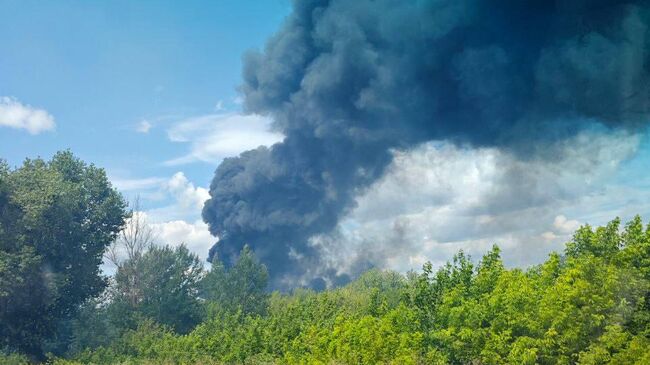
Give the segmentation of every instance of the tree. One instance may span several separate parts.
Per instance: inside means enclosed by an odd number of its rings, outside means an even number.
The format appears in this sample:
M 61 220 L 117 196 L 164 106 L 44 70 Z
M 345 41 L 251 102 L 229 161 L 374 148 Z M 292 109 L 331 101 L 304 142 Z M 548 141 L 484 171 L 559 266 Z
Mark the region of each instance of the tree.
M 160 247 L 152 246 L 140 256 L 127 260 L 120 265 L 114 279 L 112 311 L 114 318 L 131 321 L 123 324 L 124 327 L 132 327 L 136 324 L 139 317 L 150 318 L 161 324 L 166 325 L 181 333 L 185 333 L 192 329 L 202 318 L 202 306 L 198 297 L 199 285 L 204 275 L 201 260 L 184 246 L 173 247 L 167 246 Z M 136 273 L 139 280 L 134 290 L 133 273 Z M 133 296 L 134 291 L 139 294 Z
M 106 296 L 109 291 L 105 291 L 103 295 L 97 298 L 93 298 L 82 305 L 76 315 L 67 323 L 69 332 L 68 340 L 62 353 L 71 354 L 77 354 L 87 349 L 91 349 L 109 345 L 114 341 L 118 339 L 121 334 L 120 329 L 115 326 L 108 314 L 108 310 L 110 303 Z
M 220 262 L 214 262 L 211 270 L 203 281 L 203 291 L 205 299 L 216 302 L 225 309 L 233 311 L 240 310 L 246 314 L 266 314 L 269 296 L 266 290 L 268 282 L 268 272 L 265 265 L 258 261 L 249 247 L 245 244 L 235 264 L 227 271 Z
M 571 241 L 567 243 L 565 251 L 567 256 L 572 257 L 583 255 L 588 253 L 600 257 L 611 258 L 617 253 L 621 245 L 621 237 L 619 233 L 620 219 L 616 218 L 603 227 L 598 227 L 595 233 L 589 225 L 581 226 L 575 233 Z
M 104 251 L 115 238 L 123 226 L 127 215 L 123 198 L 110 184 L 103 169 L 86 164 L 67 151 L 58 153 L 49 161 L 38 159 L 25 161 L 21 167 L 12 170 L 4 163 L 0 163 L 0 279 L 0 346 L 19 350 L 37 358 L 42 358 L 42 343 L 53 333 L 58 322 L 72 316 L 81 303 L 103 291 L 106 281 L 99 269 Z
M 134 264 L 136 261 L 140 260 L 145 252 L 153 246 L 156 236 L 153 230 L 147 221 L 145 214 L 140 211 L 139 197 L 137 197 L 131 205 L 130 216 L 123 230 L 121 230 L 117 238 L 108 248 L 104 256 L 108 261 L 114 265 L 120 273 L 122 279 L 120 292 L 133 308 L 142 300 L 144 287 L 142 281 L 141 272 L 136 270 L 139 266 Z

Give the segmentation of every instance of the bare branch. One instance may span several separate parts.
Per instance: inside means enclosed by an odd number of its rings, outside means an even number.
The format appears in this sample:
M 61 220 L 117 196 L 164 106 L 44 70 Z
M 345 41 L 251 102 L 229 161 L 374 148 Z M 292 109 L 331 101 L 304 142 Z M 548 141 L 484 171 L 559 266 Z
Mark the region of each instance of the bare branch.
M 137 196 L 130 205 L 130 216 L 125 227 L 119 234 L 117 238 L 106 251 L 104 257 L 118 268 L 122 267 L 123 263 L 127 261 L 139 258 L 147 248 L 154 244 L 156 237 L 155 233 L 147 221 L 145 216 L 140 210 L 140 198 Z

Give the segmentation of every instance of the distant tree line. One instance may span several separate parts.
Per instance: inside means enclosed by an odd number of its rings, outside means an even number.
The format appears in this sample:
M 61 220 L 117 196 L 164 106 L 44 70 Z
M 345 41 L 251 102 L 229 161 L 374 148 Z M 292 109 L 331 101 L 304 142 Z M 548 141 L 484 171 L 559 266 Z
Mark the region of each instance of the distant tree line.
M 637 216 L 622 227 L 619 218 L 602 227 L 579 227 L 562 253 L 552 253 L 544 263 L 524 270 L 505 268 L 497 245 L 476 262 L 461 251 L 439 269 L 426 262 L 421 271 L 406 274 L 372 269 L 344 287 L 317 292 L 299 288 L 289 293 L 267 292 L 268 273 L 246 246 L 230 269 L 217 262 L 207 271 L 186 247 L 154 245 L 153 234 L 145 222 L 110 185 L 102 170 L 79 161 L 68 152 L 58 153 L 51 161 L 29 160 L 21 167 L 13 170 L 3 164 L 0 170 L 0 318 L 0 363 L 17 364 L 49 358 L 55 364 L 512 364 L 650 364 L 650 228 Z M 118 269 L 112 278 L 103 277 L 98 270 L 104 254 Z

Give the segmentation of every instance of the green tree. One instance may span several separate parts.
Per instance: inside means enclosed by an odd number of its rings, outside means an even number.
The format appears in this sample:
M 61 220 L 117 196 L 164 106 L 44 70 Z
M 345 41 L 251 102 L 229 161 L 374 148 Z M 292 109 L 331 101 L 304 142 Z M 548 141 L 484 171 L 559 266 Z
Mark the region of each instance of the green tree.
M 618 251 L 622 242 L 619 230 L 621 221 L 618 217 L 603 227 L 598 227 L 594 232 L 589 225 L 581 226 L 574 235 L 571 241 L 567 243 L 565 253 L 570 257 L 580 256 L 588 253 L 600 257 L 612 258 Z
M 167 246 L 160 247 L 152 246 L 140 256 L 134 257 L 126 261 L 119 267 L 114 279 L 115 284 L 112 290 L 113 294 L 113 302 L 110 310 L 114 319 L 122 322 L 121 327 L 133 328 L 137 323 L 139 318 L 150 318 L 161 324 L 169 326 L 179 333 L 185 333 L 191 330 L 201 319 L 203 315 L 203 308 L 198 296 L 200 283 L 203 278 L 204 273 L 200 259 L 183 245 L 174 248 Z M 133 283 L 134 273 L 138 273 L 139 282 Z M 134 285 L 138 285 L 135 291 L 139 294 L 133 297 Z
M 233 311 L 240 310 L 246 314 L 262 314 L 266 313 L 269 295 L 266 289 L 268 282 L 268 272 L 265 265 L 260 263 L 254 255 L 253 251 L 246 245 L 242 250 L 235 264 L 227 271 L 221 263 L 214 262 L 211 270 L 203 281 L 203 290 L 205 299 L 218 303 L 222 308 Z
M 49 162 L 41 159 L 27 160 L 18 169 L 10 169 L 4 162 L 0 164 L 0 346 L 16 349 L 42 359 L 42 346 L 45 340 L 52 335 L 57 325 L 61 320 L 72 316 L 82 302 L 102 292 L 107 283 L 99 268 L 104 250 L 114 239 L 124 224 L 127 214 L 123 198 L 110 184 L 103 169 L 86 164 L 67 151 L 57 153 Z
M 637 216 L 621 230 L 618 219 L 600 228 L 581 227 L 567 246 L 566 256 L 551 252 L 546 262 L 525 270 L 505 267 L 496 246 L 475 265 L 461 252 L 449 263 L 434 271 L 433 265 L 427 263 L 421 275 L 409 274 L 407 278 L 395 273 L 371 270 L 346 286 L 318 292 L 307 289 L 297 289 L 288 294 L 273 292 L 263 313 L 246 305 L 254 300 L 263 301 L 266 296 L 260 269 L 250 251 L 243 252 L 240 265 L 227 270 L 216 264 L 204 284 L 211 299 L 219 302 L 206 320 L 186 335 L 179 335 L 151 321 L 144 321 L 108 346 L 85 352 L 78 356 L 80 363 L 114 364 L 118 363 L 364 364 L 648 364 L 650 360 L 650 323 L 647 297 L 650 290 L 647 255 L 648 231 Z M 251 286 L 258 295 L 251 295 Z

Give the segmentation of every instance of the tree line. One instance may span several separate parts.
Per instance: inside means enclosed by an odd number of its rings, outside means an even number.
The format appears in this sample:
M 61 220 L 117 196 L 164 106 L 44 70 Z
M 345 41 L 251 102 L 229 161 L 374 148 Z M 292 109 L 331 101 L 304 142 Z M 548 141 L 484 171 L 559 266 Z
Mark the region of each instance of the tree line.
M 216 262 L 208 271 L 186 247 L 154 245 L 153 233 L 110 184 L 103 170 L 78 160 L 69 152 L 60 152 L 49 161 L 28 160 L 16 170 L 0 164 L 0 351 L 0 363 L 19 364 L 44 360 L 57 364 L 518 364 L 650 364 L 650 228 L 638 216 L 623 225 L 618 218 L 602 227 L 581 226 L 561 253 L 552 253 L 544 263 L 525 269 L 505 268 L 497 245 L 476 262 L 461 251 L 439 269 L 426 262 L 421 271 L 404 274 L 372 269 L 346 286 L 320 291 L 298 288 L 287 294 L 267 291 L 268 273 L 247 246 L 231 268 Z M 116 275 L 107 278 L 98 270 L 104 256 L 116 265 Z

